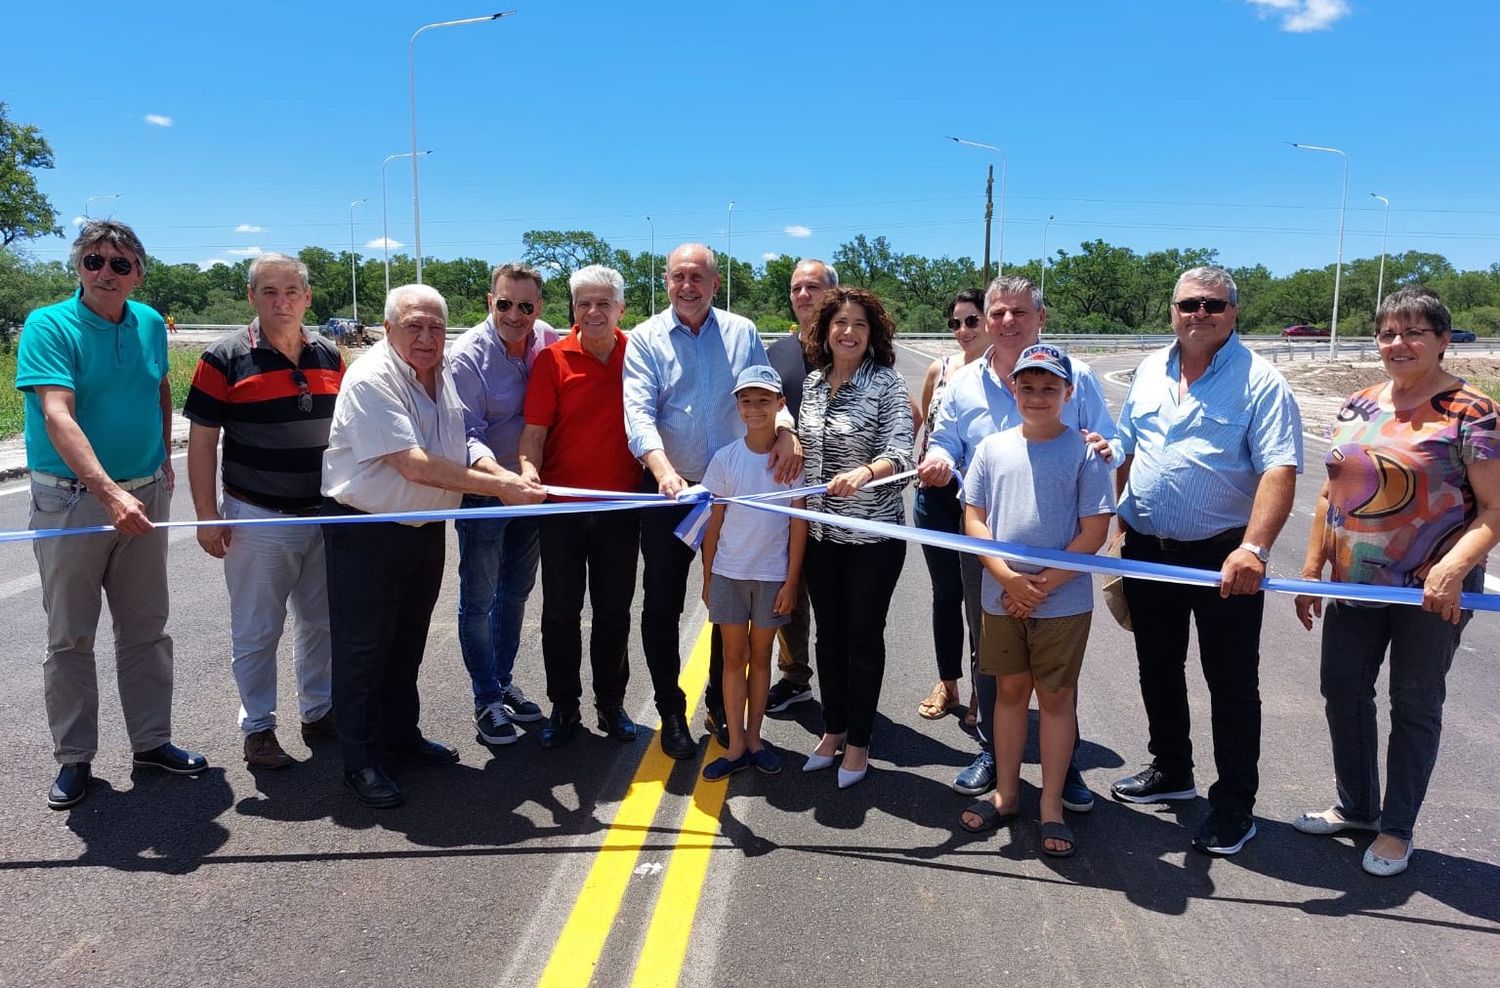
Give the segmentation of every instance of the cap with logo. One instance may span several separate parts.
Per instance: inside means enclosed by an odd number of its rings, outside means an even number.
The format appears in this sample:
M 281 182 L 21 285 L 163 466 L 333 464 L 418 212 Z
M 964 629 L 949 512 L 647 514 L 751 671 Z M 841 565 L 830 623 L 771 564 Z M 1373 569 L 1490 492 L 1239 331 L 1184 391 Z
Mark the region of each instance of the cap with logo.
M 1045 370 L 1061 378 L 1069 384 L 1073 384 L 1073 374 L 1071 361 L 1067 354 L 1057 347 L 1049 344 L 1042 343 L 1033 345 L 1022 351 L 1018 358 L 1011 375 L 1012 380 L 1023 371 L 1031 369 Z
M 784 393 L 780 376 L 772 366 L 762 364 L 747 367 L 738 374 L 733 390 L 736 394 L 743 390 L 750 388 L 759 388 L 780 395 Z

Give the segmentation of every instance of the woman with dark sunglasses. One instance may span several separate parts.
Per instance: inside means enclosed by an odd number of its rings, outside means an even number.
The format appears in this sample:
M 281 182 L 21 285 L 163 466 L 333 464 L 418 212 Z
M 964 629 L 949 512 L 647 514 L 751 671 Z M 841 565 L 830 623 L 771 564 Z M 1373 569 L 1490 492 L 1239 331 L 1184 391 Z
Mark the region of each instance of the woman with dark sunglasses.
M 941 719 L 959 704 L 958 681 L 963 675 L 965 631 L 967 627 L 970 658 L 978 646 L 980 614 L 978 557 L 929 546 L 922 547 L 932 586 L 932 629 L 939 679 L 929 695 L 919 703 L 918 712 L 924 719 Z M 947 325 L 960 350 L 934 360 L 927 370 L 922 387 L 921 407 L 926 413 L 917 459 L 920 463 L 925 453 L 926 442 L 952 376 L 985 353 L 991 342 L 983 313 L 984 292 L 970 287 L 957 293 L 948 305 Z M 915 495 L 914 520 L 918 528 L 955 534 L 960 531 L 963 511 L 956 477 L 943 487 L 919 487 Z M 962 570 L 973 567 L 973 577 L 965 582 Z

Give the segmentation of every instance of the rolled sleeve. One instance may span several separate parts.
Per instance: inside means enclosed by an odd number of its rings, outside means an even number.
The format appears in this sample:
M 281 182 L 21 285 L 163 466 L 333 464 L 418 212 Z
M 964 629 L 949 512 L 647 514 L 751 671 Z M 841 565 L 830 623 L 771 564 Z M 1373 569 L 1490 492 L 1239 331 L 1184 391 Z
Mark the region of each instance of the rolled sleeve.
M 954 402 L 951 395 L 948 400 L 941 402 L 927 440 L 927 453 L 933 455 L 946 462 L 951 469 L 956 469 L 963 461 L 964 446 Z

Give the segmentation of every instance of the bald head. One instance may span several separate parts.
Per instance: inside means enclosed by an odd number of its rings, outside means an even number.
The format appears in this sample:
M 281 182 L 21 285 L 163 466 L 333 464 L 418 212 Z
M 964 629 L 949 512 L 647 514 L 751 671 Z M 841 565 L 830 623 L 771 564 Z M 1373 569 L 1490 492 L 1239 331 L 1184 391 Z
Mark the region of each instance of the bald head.
M 716 260 L 712 251 L 703 244 L 682 244 L 668 255 L 666 273 L 666 288 L 674 311 L 683 324 L 696 331 L 706 322 L 720 283 Z

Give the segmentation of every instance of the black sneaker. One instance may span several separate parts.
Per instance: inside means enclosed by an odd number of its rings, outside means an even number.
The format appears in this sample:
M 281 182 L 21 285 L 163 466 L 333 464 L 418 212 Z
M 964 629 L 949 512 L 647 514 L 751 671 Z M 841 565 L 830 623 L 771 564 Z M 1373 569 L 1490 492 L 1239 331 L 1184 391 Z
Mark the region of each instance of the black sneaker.
M 1149 803 L 1195 799 L 1198 795 L 1192 775 L 1169 777 L 1153 764 L 1138 773 L 1118 780 L 1111 785 L 1111 793 L 1115 799 L 1135 803 Z
M 482 742 L 489 745 L 507 745 L 515 743 L 517 739 L 516 729 L 502 703 L 496 703 L 476 711 L 474 717 L 477 733 Z
M 1242 849 L 1247 842 L 1255 837 L 1257 832 L 1253 817 L 1244 812 L 1213 809 L 1201 825 L 1192 841 L 1193 848 L 1203 853 L 1221 856 L 1232 856 Z
M 814 699 L 810 685 L 798 683 L 783 677 L 770 688 L 766 713 L 781 713 L 794 704 Z
M 502 702 L 504 709 L 510 720 L 526 723 L 530 723 L 543 720 L 545 716 L 539 705 L 527 698 L 518 686 L 512 684 L 502 688 Z

